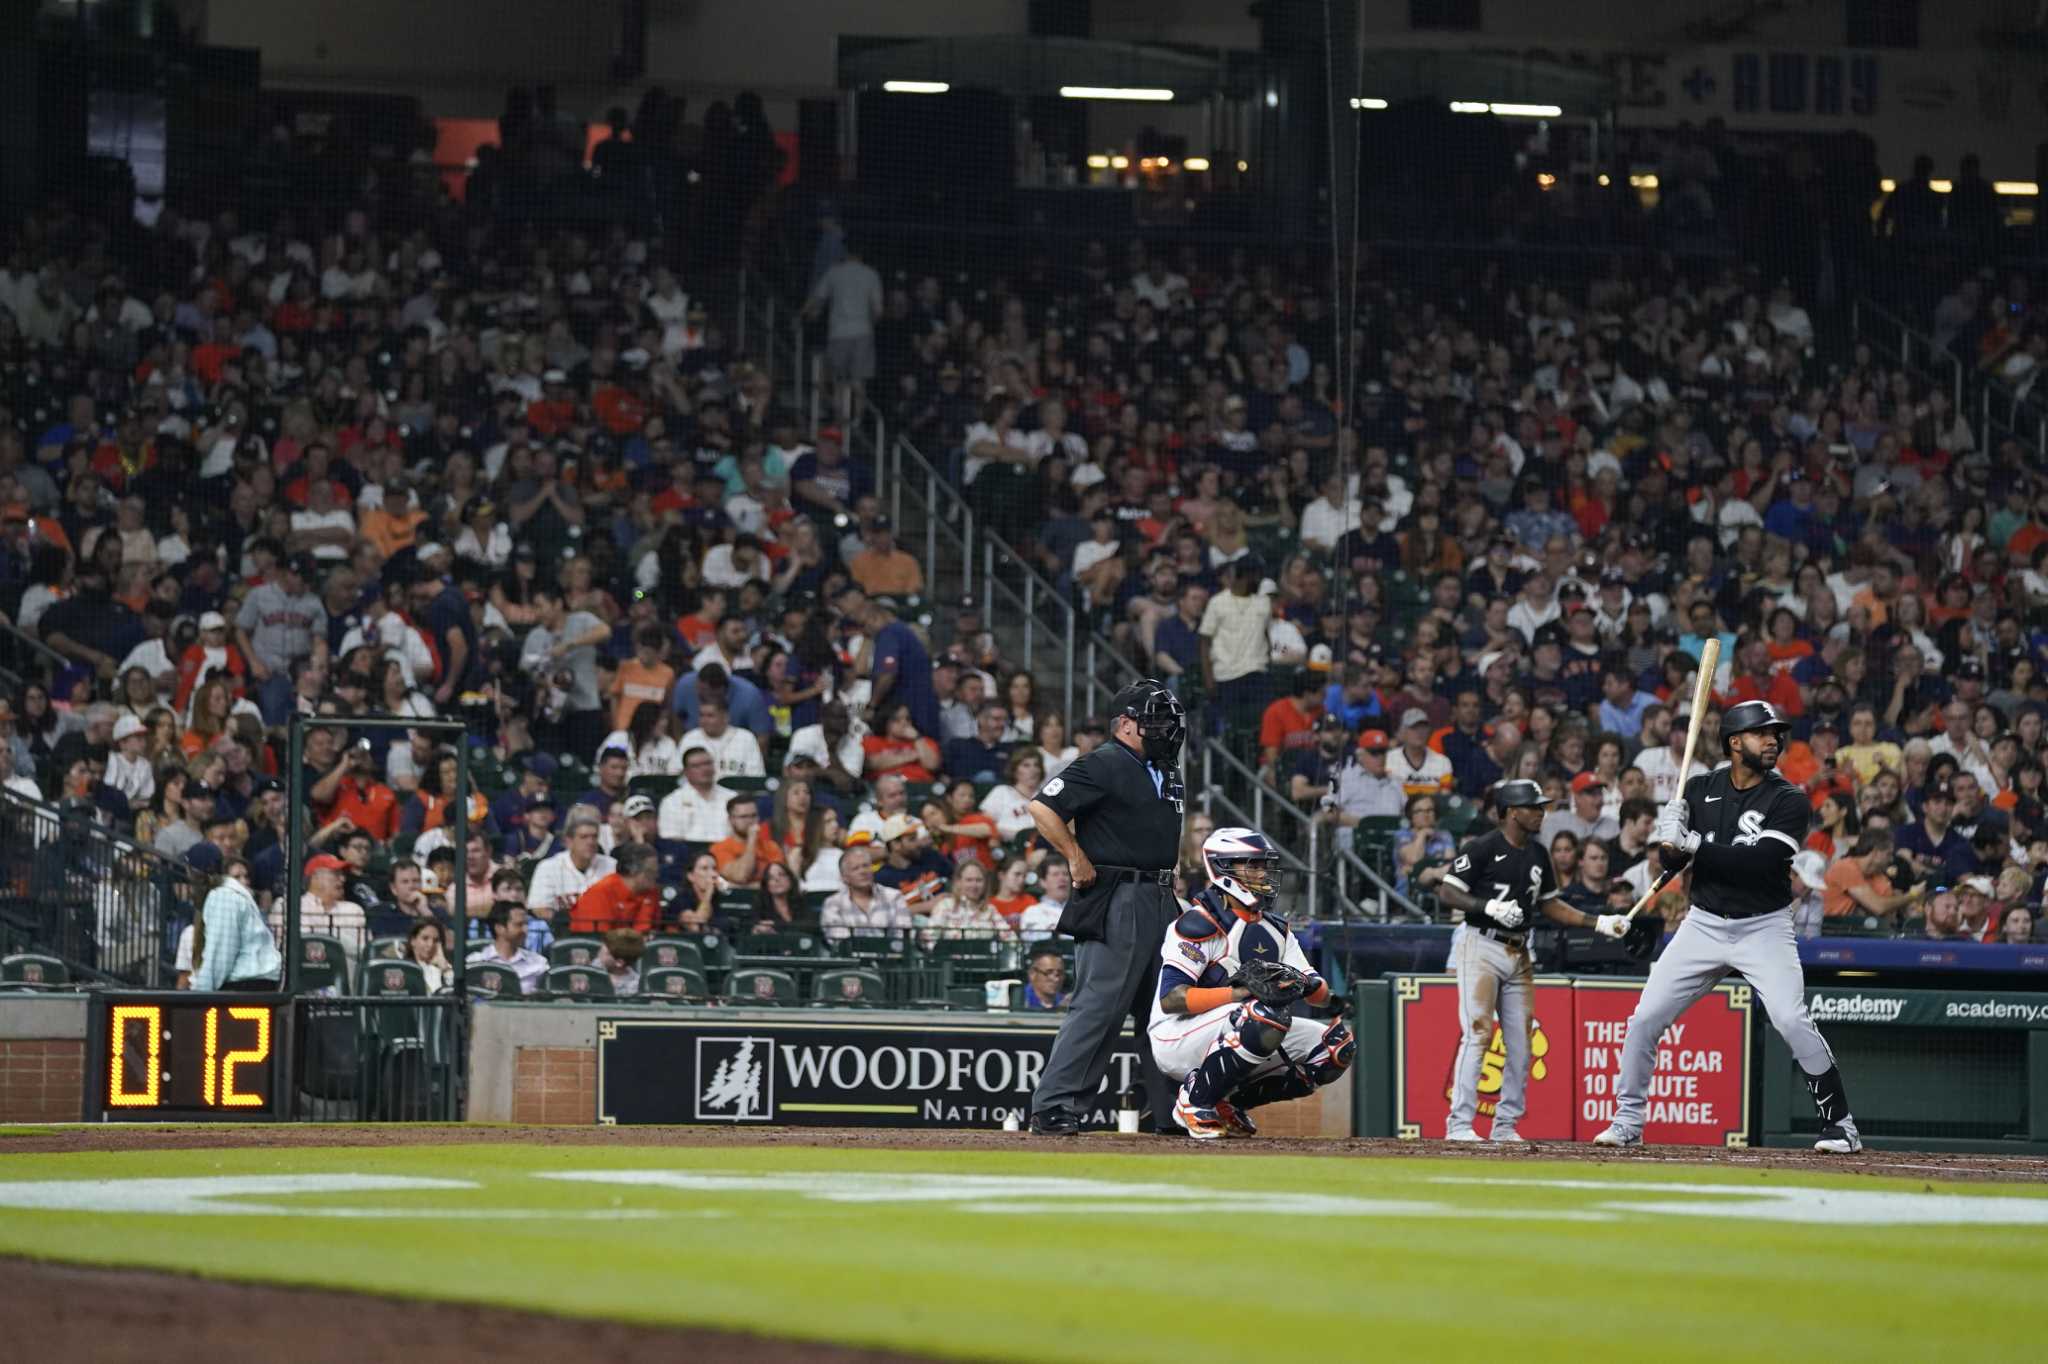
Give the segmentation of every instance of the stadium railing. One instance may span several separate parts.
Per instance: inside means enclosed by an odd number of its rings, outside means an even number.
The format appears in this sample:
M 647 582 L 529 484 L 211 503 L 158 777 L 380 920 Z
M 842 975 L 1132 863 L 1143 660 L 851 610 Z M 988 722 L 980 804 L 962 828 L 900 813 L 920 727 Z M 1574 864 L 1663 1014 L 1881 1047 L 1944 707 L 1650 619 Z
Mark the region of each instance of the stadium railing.
M 1972 419 L 1980 450 L 1989 451 L 2005 438 L 2015 439 L 2023 449 L 2032 449 L 2038 467 L 2048 467 L 2048 411 L 2038 397 L 2024 397 L 1997 377 L 1976 372 L 1951 350 L 1937 345 L 1931 336 L 1872 299 L 1858 298 L 1851 303 L 1851 336 L 1924 383 L 1949 389 L 1956 411 Z
M 27 951 L 46 953 L 66 963 L 76 981 L 168 989 L 174 982 L 173 959 L 178 935 L 196 911 L 205 877 L 181 862 L 100 826 L 92 818 L 28 799 L 15 791 L 0 790 L 0 954 Z

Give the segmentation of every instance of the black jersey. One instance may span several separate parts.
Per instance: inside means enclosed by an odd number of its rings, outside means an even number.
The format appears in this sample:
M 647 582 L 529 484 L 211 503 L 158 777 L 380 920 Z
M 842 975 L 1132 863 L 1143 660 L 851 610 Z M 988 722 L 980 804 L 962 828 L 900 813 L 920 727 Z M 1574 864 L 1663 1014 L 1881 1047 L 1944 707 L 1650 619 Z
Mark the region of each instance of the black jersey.
M 1812 817 L 1812 805 L 1803 790 L 1775 772 L 1766 773 L 1759 783 L 1745 791 L 1734 788 L 1731 768 L 1724 767 L 1689 780 L 1684 788 L 1691 829 L 1701 835 L 1702 843 L 1727 848 L 1754 847 L 1772 854 L 1764 865 L 1735 878 L 1722 875 L 1694 861 L 1690 886 L 1690 902 L 1709 911 L 1734 917 L 1749 917 L 1782 909 L 1792 902 L 1791 859 L 1803 848 Z
M 1178 771 L 1161 771 L 1113 738 L 1068 765 L 1058 776 L 1045 783 L 1035 797 L 1074 825 L 1077 844 L 1093 863 L 1152 871 L 1171 871 L 1177 862 L 1183 822 L 1183 793 Z
M 1478 898 L 1483 903 L 1495 899 L 1512 899 L 1524 909 L 1523 923 L 1513 930 L 1495 921 L 1480 908 L 1466 913 L 1466 923 L 1477 926 L 1499 928 L 1505 931 L 1527 931 L 1537 916 L 1540 903 L 1559 894 L 1559 888 L 1547 846 L 1533 836 L 1520 848 L 1514 847 L 1498 828 L 1466 844 L 1443 878 L 1444 883 Z

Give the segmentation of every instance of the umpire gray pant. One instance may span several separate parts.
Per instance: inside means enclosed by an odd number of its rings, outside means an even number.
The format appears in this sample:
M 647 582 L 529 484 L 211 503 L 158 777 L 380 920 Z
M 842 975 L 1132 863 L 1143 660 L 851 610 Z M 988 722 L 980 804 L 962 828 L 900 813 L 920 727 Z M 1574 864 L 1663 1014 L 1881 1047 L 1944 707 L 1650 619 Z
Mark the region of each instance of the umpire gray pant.
M 1160 1090 L 1145 1034 L 1159 978 L 1161 944 L 1180 910 L 1170 888 L 1149 883 L 1126 882 L 1112 890 L 1103 940 L 1078 943 L 1076 950 L 1076 983 L 1068 1014 L 1056 1037 L 1032 1103 L 1032 1113 L 1086 1113 L 1092 1109 L 1125 1019 L 1134 1019 L 1141 1074 L 1148 1090 Z M 1148 1095 L 1156 1117 L 1160 1110 L 1158 1093 Z

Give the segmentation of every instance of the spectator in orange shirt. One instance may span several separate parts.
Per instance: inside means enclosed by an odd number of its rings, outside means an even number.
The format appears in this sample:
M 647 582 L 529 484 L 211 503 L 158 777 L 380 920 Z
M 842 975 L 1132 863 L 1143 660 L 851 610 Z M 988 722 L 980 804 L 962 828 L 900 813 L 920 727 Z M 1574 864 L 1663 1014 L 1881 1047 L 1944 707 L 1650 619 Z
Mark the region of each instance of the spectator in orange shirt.
M 862 740 L 865 768 L 869 773 L 892 772 L 911 782 L 929 783 L 941 763 L 939 747 L 933 740 L 919 734 L 907 704 L 898 703 L 889 707 L 885 713 L 881 733 L 867 735 Z
M 617 853 L 615 870 L 594 883 L 580 895 L 570 915 L 569 931 L 578 934 L 602 934 L 626 927 L 644 934 L 654 931 L 659 913 L 658 856 L 653 847 L 635 843 L 622 846 Z
M 963 778 L 952 781 L 947 788 L 943 805 L 944 823 L 928 824 L 933 840 L 950 862 L 958 863 L 964 854 L 969 855 L 991 873 L 995 870 L 994 850 L 1001 838 L 1000 829 L 992 817 L 978 809 L 974 781 Z
M 727 802 L 727 816 L 733 834 L 712 844 L 710 851 L 722 879 L 734 887 L 751 887 L 759 884 L 766 865 L 785 862 L 783 850 L 761 822 L 758 807 L 752 796 L 736 796 Z
M 414 502 L 408 481 L 401 477 L 388 480 L 383 486 L 383 499 L 378 505 L 358 511 L 358 534 L 375 545 L 382 557 L 387 560 L 415 544 L 419 527 L 429 520 L 428 513 Z
M 886 515 L 876 515 L 863 530 L 864 549 L 849 560 L 846 568 L 863 590 L 872 595 L 910 596 L 921 594 L 924 589 L 924 575 L 916 559 L 895 544 L 892 523 Z
M 379 843 L 387 842 L 397 834 L 399 827 L 399 806 L 393 790 L 377 778 L 375 760 L 369 740 L 363 738 L 350 747 L 346 760 L 346 771 L 339 784 L 329 812 L 331 818 L 346 816 L 354 825 Z
M 1863 832 L 1847 857 L 1838 858 L 1827 870 L 1823 895 L 1823 915 L 1831 919 L 1867 913 L 1890 917 L 1925 897 L 1928 882 L 1896 893 L 1884 872 L 1892 857 L 1893 841 L 1888 830 L 1874 829 Z
M 642 702 L 652 702 L 659 706 L 667 706 L 676 677 L 675 670 L 662 660 L 663 632 L 658 625 L 644 624 L 634 631 L 634 655 L 617 667 L 609 691 L 614 703 L 613 729 L 628 730 L 633 714 Z
M 1776 669 L 1772 665 L 1769 648 L 1761 637 L 1750 636 L 1739 645 L 1736 652 L 1738 670 L 1731 679 L 1727 691 L 1718 698 L 1718 703 L 1724 710 L 1738 703 L 1753 700 L 1763 700 L 1775 707 L 1780 714 L 1794 718 L 1804 715 L 1805 702 L 1800 687 L 1789 671 Z
M 677 620 L 677 630 L 691 650 L 699 650 L 712 641 L 726 610 L 727 594 L 723 588 L 705 587 L 699 591 L 697 607 Z
M 1315 726 L 1323 711 L 1320 699 L 1325 676 L 1307 667 L 1297 672 L 1292 695 L 1278 697 L 1266 707 L 1261 720 L 1260 733 L 1261 766 L 1270 774 L 1277 770 L 1282 758 L 1312 747 L 1315 742 Z

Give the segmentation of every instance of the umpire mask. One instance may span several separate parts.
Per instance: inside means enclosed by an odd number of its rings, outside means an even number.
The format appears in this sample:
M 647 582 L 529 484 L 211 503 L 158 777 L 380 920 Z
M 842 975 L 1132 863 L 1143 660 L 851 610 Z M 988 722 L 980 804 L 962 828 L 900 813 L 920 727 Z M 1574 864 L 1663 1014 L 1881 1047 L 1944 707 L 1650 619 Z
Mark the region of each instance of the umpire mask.
M 1132 717 L 1138 726 L 1144 757 L 1157 768 L 1170 769 L 1177 766 L 1187 731 L 1185 710 L 1180 701 L 1158 680 L 1147 679 L 1127 685 L 1114 698 L 1115 715 Z

